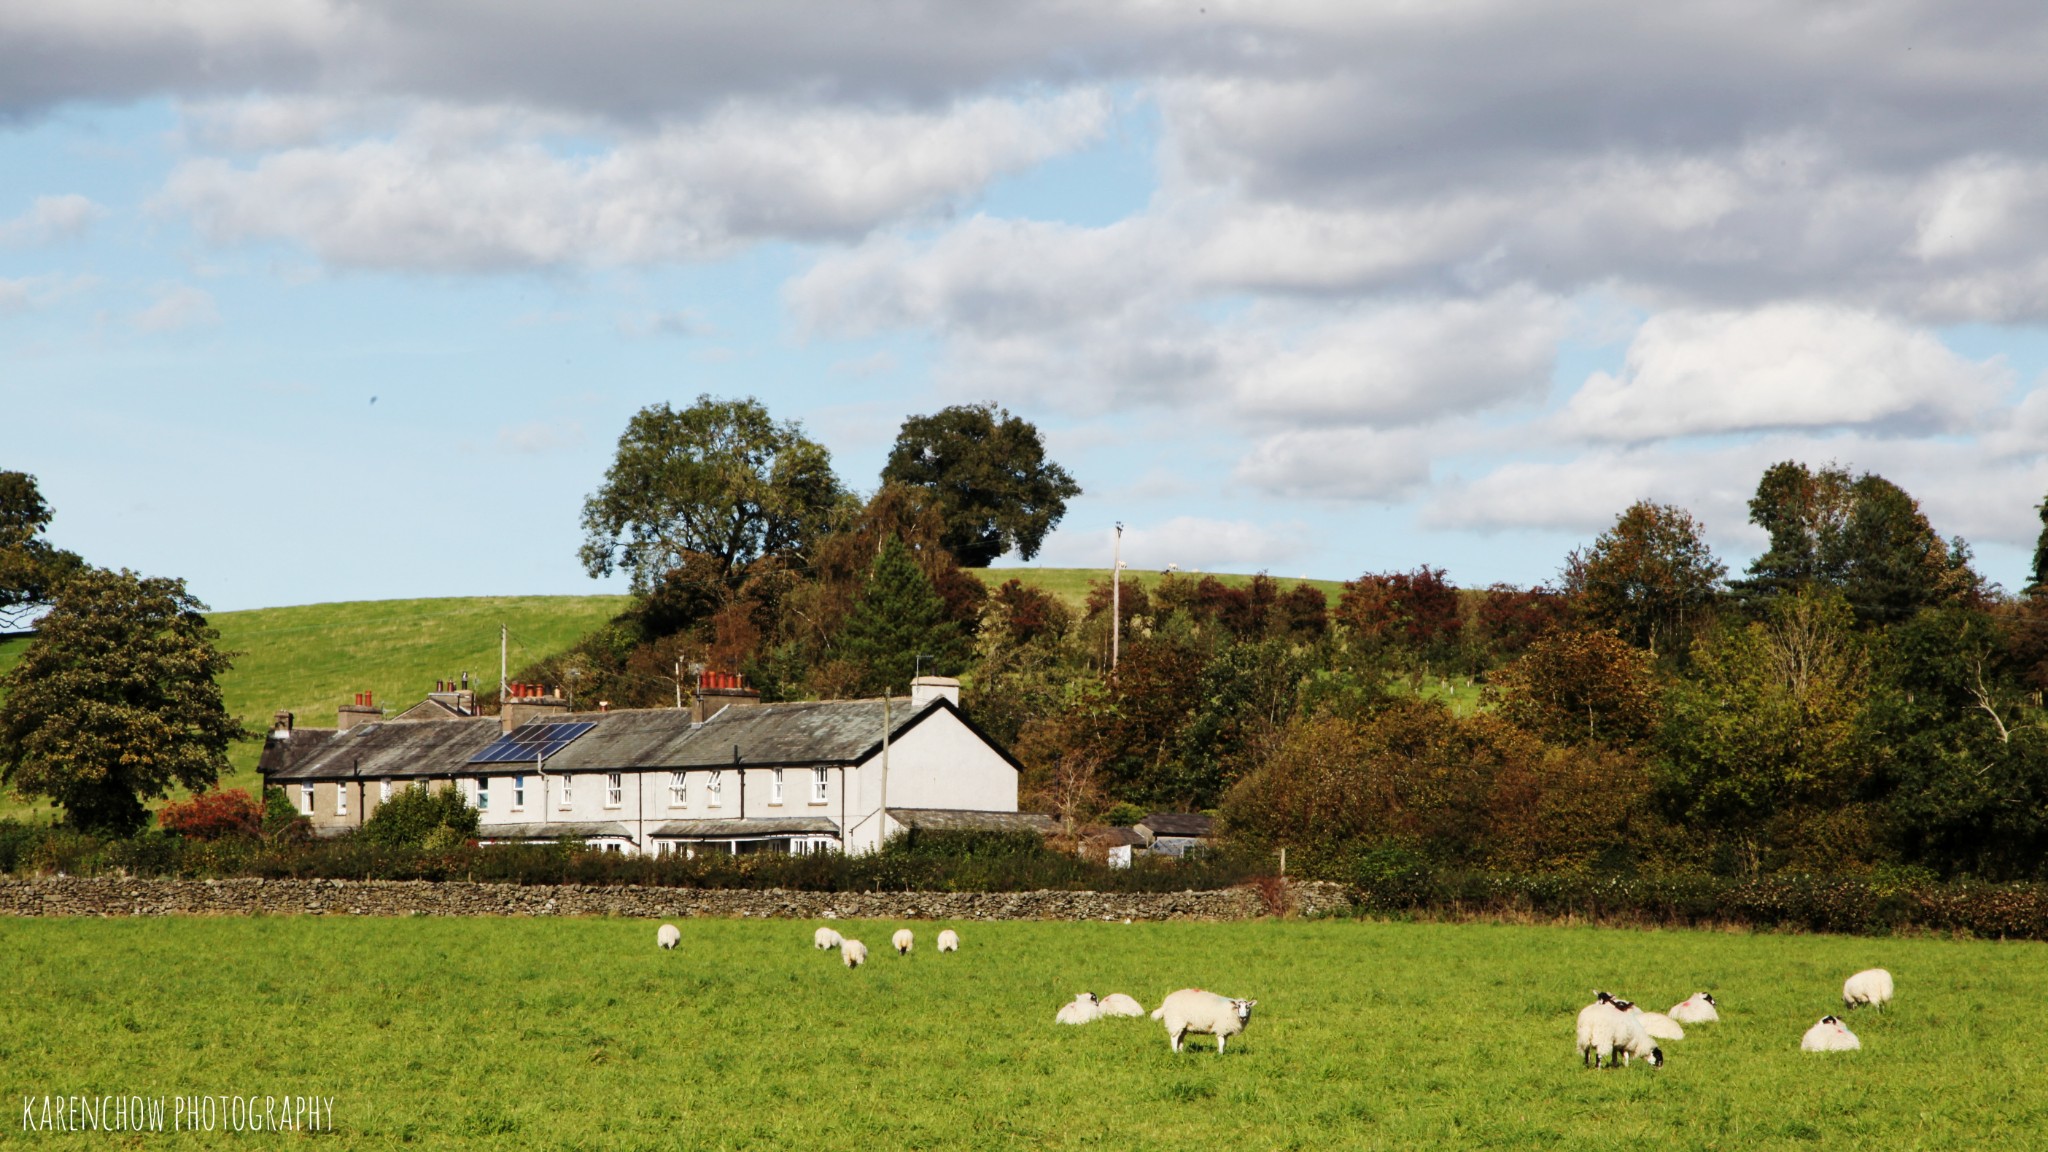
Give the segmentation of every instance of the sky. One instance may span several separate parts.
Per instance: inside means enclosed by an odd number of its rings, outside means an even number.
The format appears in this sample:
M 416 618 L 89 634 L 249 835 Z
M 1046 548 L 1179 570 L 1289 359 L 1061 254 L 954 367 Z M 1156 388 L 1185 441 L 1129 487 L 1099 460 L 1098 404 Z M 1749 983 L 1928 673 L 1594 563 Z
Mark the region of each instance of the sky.
M 647 404 L 752 395 L 829 447 L 844 483 L 869 491 L 902 419 L 952 404 L 994 402 L 1032 421 L 1084 489 L 1034 563 L 1106 568 L 1117 522 L 1130 566 L 1344 578 L 1431 564 L 1462 585 L 1541 582 L 1638 498 L 1684 505 L 1737 572 L 1761 546 L 1745 504 L 1765 466 L 1786 459 L 1879 472 L 1903 486 L 2008 589 L 2025 585 L 2048 462 L 2048 7 L 2024 2 L 1398 3 L 1041 2 L 994 6 L 893 0 L 689 5 L 637 0 L 74 0 L 0 6 L 0 468 L 34 472 L 57 515 L 49 537 L 97 564 L 181 577 L 214 609 L 395 597 L 624 591 L 579 566 L 580 516 L 630 415 Z

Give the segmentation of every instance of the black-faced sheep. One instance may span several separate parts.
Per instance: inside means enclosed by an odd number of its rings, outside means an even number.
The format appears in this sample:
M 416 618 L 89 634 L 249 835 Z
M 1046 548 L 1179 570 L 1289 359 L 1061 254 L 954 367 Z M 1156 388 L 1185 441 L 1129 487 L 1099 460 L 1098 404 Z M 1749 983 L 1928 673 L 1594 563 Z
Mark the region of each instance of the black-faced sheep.
M 1827 1015 L 1805 1032 L 1800 1045 L 1802 1051 L 1820 1052 L 1860 1050 L 1860 1041 L 1837 1016 Z
M 1079 1025 L 1094 1022 L 1101 1014 L 1098 1000 L 1093 994 L 1084 992 L 1076 996 L 1074 1000 L 1062 1006 L 1056 1014 L 1056 1024 Z
M 1717 1001 L 1710 993 L 1698 992 L 1672 1008 L 1668 1014 L 1670 1018 L 1681 1024 L 1697 1024 L 1718 1021 Z
M 1641 1025 L 1639 1017 L 1630 1014 L 1633 1003 L 1615 999 L 1604 993 L 1598 993 L 1599 999 L 1579 1012 L 1577 1024 L 1577 1049 L 1584 1063 L 1594 1067 L 1627 1064 L 1632 1057 L 1642 1057 L 1654 1067 L 1662 1067 L 1663 1054 Z
M 1866 1004 L 1876 1006 L 1881 1013 L 1884 1007 L 1893 998 L 1894 984 L 1891 974 L 1885 969 L 1869 969 L 1854 974 L 1845 981 L 1842 997 L 1846 1008 L 1851 1009 Z

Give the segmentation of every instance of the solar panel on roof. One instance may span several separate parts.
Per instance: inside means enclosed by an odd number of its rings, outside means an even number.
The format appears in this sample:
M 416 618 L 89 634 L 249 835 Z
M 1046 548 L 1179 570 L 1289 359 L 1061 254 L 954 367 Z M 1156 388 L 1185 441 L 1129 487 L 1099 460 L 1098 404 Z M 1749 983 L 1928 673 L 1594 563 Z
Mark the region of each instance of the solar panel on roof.
M 597 726 L 592 722 L 547 722 L 524 724 L 510 733 L 503 735 L 470 758 L 469 763 L 478 764 L 532 762 L 555 755 L 575 739 Z

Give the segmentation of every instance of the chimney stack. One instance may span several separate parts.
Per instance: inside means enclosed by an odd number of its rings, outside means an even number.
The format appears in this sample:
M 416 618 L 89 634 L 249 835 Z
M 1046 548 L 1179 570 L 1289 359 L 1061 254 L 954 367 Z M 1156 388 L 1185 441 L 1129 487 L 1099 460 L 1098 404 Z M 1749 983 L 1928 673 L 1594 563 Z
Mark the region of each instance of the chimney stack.
M 943 697 L 957 707 L 959 703 L 960 682 L 957 678 L 926 675 L 917 677 L 911 681 L 911 701 L 913 710 L 920 710 L 933 701 Z
M 359 724 L 378 721 L 384 714 L 384 710 L 374 704 L 373 692 L 355 692 L 354 704 L 340 707 L 336 730 L 344 732 Z
M 748 707 L 760 704 L 760 691 L 747 687 L 743 675 L 706 669 L 698 672 L 698 681 L 691 707 L 693 723 L 702 723 L 726 708 Z
M 514 682 L 506 685 L 505 696 L 500 705 L 501 730 L 508 733 L 523 723 L 568 713 L 568 703 L 558 688 L 551 693 L 546 685 Z

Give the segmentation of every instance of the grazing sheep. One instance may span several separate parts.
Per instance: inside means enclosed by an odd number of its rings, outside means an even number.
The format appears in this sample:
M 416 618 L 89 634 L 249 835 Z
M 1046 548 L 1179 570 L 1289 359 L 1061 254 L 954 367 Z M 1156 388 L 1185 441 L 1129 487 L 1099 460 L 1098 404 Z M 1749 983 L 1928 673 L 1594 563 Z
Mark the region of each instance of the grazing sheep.
M 912 931 L 906 928 L 897 930 L 892 937 L 892 945 L 900 956 L 909 954 L 914 945 L 914 935 Z
M 680 942 L 680 930 L 672 924 L 664 924 L 658 929 L 657 940 L 659 948 L 666 950 L 673 950 Z
M 959 951 L 959 936 L 954 930 L 946 929 L 939 933 L 937 939 L 937 950 L 942 953 Z
M 1654 1039 L 1684 1040 L 1684 1031 L 1678 1022 L 1666 1014 L 1646 1012 L 1638 1006 L 1632 1005 L 1628 1013 L 1635 1018 L 1647 1035 Z
M 1080 1025 L 1093 1022 L 1101 1016 L 1099 1003 L 1093 994 L 1085 992 L 1077 995 L 1073 1001 L 1063 1005 L 1056 1015 L 1056 1024 Z
M 1875 1005 L 1881 1013 L 1884 1006 L 1893 998 L 1894 984 L 1891 974 L 1883 969 L 1870 969 L 1856 973 L 1845 981 L 1842 996 L 1846 1010 L 1865 1004 Z
M 856 968 L 867 960 L 867 948 L 861 941 L 850 939 L 844 939 L 840 947 L 843 962 L 847 968 Z
M 1822 1052 L 1827 1051 L 1847 1051 L 1861 1049 L 1860 1041 L 1835 1015 L 1827 1015 L 1805 1032 L 1800 1045 L 1802 1051 Z
M 1241 1033 L 1245 1028 L 1257 1001 L 1252 999 L 1235 999 L 1198 989 L 1182 989 L 1167 996 L 1159 1009 L 1151 1013 L 1151 1018 L 1164 1021 L 1172 1051 L 1179 1052 L 1188 1034 L 1209 1034 L 1216 1037 L 1218 1055 L 1222 1053 L 1228 1036 Z
M 1577 1028 L 1577 1049 L 1582 1057 L 1582 1063 L 1595 1067 L 1615 1067 L 1618 1059 L 1624 1066 L 1633 1057 L 1642 1057 L 1653 1067 L 1662 1067 L 1663 1055 L 1643 1028 L 1638 1017 L 1629 1012 L 1635 1006 L 1629 1001 L 1615 999 L 1606 993 L 1597 993 L 1600 998 L 1579 1012 Z
M 1143 1018 L 1146 1014 L 1140 1003 L 1126 994 L 1115 993 L 1101 999 L 1100 1004 L 1101 1015 L 1108 1016 Z
M 840 948 L 843 938 L 833 928 L 820 926 L 814 933 L 814 948 L 818 950 L 826 950 Z
M 1670 1018 L 1682 1024 L 1696 1024 L 1710 1022 L 1718 1022 L 1717 1002 L 1711 994 L 1706 992 L 1698 992 L 1672 1008 L 1668 1014 Z

